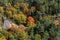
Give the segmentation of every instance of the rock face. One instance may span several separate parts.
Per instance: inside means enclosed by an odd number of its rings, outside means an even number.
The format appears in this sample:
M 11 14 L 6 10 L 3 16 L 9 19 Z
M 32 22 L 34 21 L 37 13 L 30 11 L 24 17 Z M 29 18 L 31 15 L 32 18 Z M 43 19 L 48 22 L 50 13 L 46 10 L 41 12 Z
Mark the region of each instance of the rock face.
M 6 19 L 3 19 L 3 24 L 2 28 L 5 29 L 9 29 L 13 27 L 17 27 L 18 29 L 19 26 L 12 22 Z
M 11 26 L 11 22 L 5 19 L 4 18 L 4 23 L 2 27 L 4 29 L 9 29 Z

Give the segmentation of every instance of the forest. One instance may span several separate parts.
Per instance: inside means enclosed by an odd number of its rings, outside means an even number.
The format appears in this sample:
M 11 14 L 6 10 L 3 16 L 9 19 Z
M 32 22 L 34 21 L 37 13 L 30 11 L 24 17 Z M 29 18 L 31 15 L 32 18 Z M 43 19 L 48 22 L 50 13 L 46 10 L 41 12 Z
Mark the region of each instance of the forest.
M 60 40 L 60 0 L 0 0 L 0 40 Z

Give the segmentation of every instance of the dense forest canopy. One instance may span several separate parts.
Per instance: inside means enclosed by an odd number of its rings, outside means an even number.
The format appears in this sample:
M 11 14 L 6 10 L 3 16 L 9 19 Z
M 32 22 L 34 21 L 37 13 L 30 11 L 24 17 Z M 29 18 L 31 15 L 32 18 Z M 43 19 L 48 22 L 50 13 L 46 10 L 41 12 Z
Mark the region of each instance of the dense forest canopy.
M 60 0 L 0 0 L 0 40 L 60 40 Z

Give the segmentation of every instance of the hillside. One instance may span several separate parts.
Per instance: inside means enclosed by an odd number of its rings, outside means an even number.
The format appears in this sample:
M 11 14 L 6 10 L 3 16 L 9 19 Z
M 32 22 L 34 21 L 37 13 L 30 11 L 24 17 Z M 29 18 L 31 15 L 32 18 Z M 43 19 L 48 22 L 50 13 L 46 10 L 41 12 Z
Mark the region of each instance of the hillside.
M 60 40 L 60 0 L 0 0 L 0 40 Z

